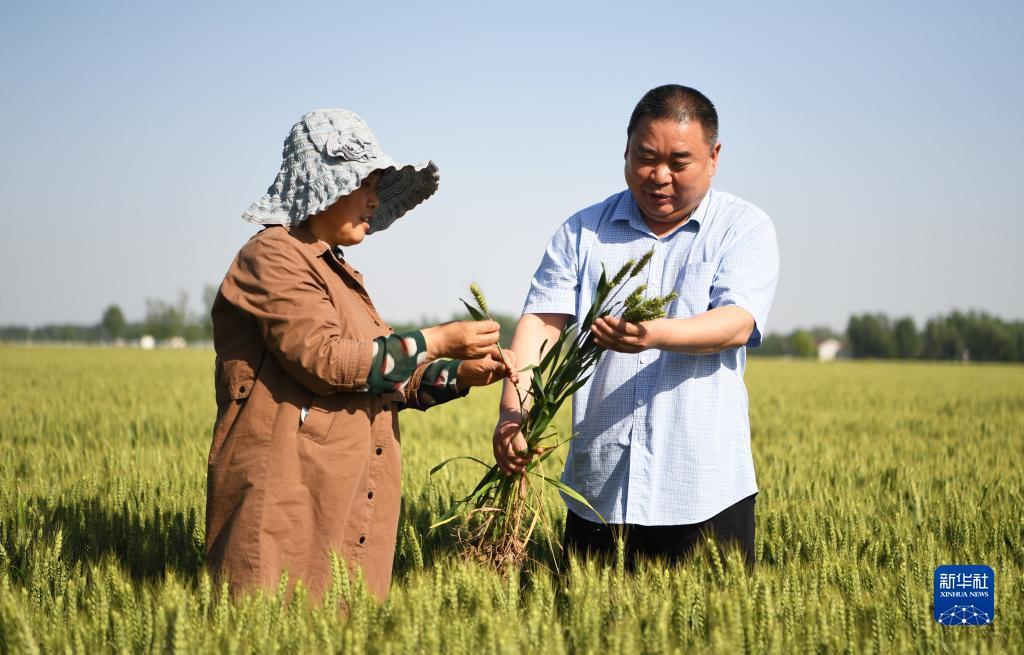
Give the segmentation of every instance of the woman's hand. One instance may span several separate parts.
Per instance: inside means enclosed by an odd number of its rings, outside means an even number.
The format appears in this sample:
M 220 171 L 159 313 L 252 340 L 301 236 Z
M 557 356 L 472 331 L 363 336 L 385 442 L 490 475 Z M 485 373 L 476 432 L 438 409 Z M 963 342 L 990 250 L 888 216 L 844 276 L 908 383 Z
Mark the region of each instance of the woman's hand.
M 435 359 L 443 357 L 467 360 L 483 358 L 494 349 L 499 339 L 499 324 L 494 321 L 453 321 L 421 330 L 427 349 L 428 359 Z
M 459 364 L 457 371 L 457 385 L 461 389 L 477 386 L 485 386 L 507 377 L 515 385 L 518 381 L 516 370 L 516 357 L 514 352 L 510 350 L 500 350 L 500 356 L 497 348 L 493 348 L 488 355 L 480 359 L 464 360 Z

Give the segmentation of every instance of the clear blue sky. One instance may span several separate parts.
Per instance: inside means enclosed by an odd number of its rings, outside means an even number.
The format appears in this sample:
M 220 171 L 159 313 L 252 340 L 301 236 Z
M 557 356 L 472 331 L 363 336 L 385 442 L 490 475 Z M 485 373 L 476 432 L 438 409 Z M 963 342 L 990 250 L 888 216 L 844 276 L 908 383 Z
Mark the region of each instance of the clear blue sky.
M 774 217 L 780 242 L 783 269 L 768 332 L 820 324 L 843 328 L 850 313 L 878 310 L 919 320 L 955 308 L 979 308 L 1010 318 L 1024 318 L 1021 254 L 1024 232 L 1020 195 L 1024 158 L 1024 11 L 1021 3 L 556 3 L 237 3 L 11 3 L 0 26 L 0 133 L 4 153 L 0 166 L 0 323 L 95 322 L 108 303 L 120 303 L 130 319 L 142 318 L 145 297 L 172 299 L 184 289 L 198 311 L 202 287 L 219 282 L 233 255 L 254 230 L 240 213 L 273 182 L 287 130 L 307 109 L 344 105 L 364 115 L 389 153 L 402 161 L 436 160 L 443 178 L 437 195 L 390 228 L 346 253 L 364 275 L 381 314 L 395 321 L 450 316 L 469 281 L 479 281 L 495 309 L 517 313 L 548 238 L 568 215 L 621 189 L 626 118 L 641 95 L 653 86 L 673 81 L 701 88 L 720 109 L 723 151 L 715 186 L 754 202 Z

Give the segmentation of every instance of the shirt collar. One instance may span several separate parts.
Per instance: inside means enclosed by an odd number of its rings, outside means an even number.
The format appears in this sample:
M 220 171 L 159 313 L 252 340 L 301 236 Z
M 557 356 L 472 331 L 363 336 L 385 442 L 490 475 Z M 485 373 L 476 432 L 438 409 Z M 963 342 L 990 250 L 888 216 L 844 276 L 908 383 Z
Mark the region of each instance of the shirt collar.
M 627 189 L 621 202 L 617 204 L 613 211 L 611 218 L 612 222 L 628 222 L 634 229 L 651 235 L 651 230 L 647 225 L 631 191 Z M 691 223 L 695 225 L 695 230 L 699 230 L 701 224 L 705 217 L 712 192 L 710 188 L 691 215 L 688 220 L 671 233 L 663 236 L 670 236 Z

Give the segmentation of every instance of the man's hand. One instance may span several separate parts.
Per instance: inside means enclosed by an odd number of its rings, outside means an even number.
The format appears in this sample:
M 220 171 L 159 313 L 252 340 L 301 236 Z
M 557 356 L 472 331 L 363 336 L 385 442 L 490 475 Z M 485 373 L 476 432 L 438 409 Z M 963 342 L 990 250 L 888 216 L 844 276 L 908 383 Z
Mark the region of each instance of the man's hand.
M 495 347 L 487 356 L 479 359 L 463 360 L 459 365 L 457 371 L 457 386 L 462 389 L 477 386 L 485 386 L 507 377 L 515 385 L 518 381 L 515 352 L 508 350 L 499 350 Z
M 659 347 L 658 329 L 663 319 L 656 319 L 639 323 L 632 323 L 616 317 L 604 316 L 594 320 L 591 331 L 594 341 L 598 345 L 613 351 L 627 353 L 636 353 L 649 349 Z
M 743 308 L 731 305 L 712 309 L 688 318 L 660 318 L 638 323 L 631 323 L 615 317 L 601 317 L 594 321 L 592 332 L 595 343 L 610 350 L 627 353 L 637 353 L 651 348 L 671 352 L 693 354 L 715 353 L 745 345 L 756 327 L 753 316 Z
M 494 431 L 493 438 L 493 450 L 496 461 L 501 469 L 507 474 L 522 474 L 532 458 L 532 454 L 526 452 L 528 447 L 526 440 L 520 431 L 521 417 L 517 415 L 502 414 Z M 521 455 L 516 453 L 526 453 Z

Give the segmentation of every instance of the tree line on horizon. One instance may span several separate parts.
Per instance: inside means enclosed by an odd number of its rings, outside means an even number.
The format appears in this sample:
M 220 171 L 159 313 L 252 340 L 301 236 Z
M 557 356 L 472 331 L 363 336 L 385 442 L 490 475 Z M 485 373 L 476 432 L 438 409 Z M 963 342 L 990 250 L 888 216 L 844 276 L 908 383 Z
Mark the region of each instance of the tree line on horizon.
M 36 327 L 17 325 L 0 326 L 0 341 L 80 342 L 85 343 L 111 343 L 119 340 L 136 341 L 147 334 L 160 342 L 175 337 L 182 337 L 188 342 L 212 341 L 212 320 L 209 313 L 218 289 L 208 284 L 203 291 L 203 311 L 196 313 L 190 311 L 188 293 L 181 291 L 177 299 L 171 302 L 153 298 L 147 298 L 144 318 L 140 321 L 128 321 L 119 305 L 111 304 L 105 309 L 98 324 L 55 323 Z
M 844 356 L 862 359 L 904 359 L 1024 362 L 1024 321 L 1007 321 L 982 311 L 955 311 L 929 319 L 920 330 L 911 317 L 893 319 L 882 313 L 868 313 L 851 316 L 844 334 L 838 334 L 829 328 L 798 329 L 786 335 L 773 334 L 766 336 L 760 348 L 751 350 L 751 354 L 803 357 L 816 357 L 818 344 L 828 339 L 836 339 L 842 343 Z
M 954 311 L 928 320 L 920 330 L 911 317 L 893 319 L 882 313 L 868 313 L 851 316 L 844 333 L 839 333 L 828 327 L 800 328 L 786 334 L 767 334 L 760 347 L 749 351 L 750 355 L 767 356 L 817 357 L 819 344 L 833 338 L 842 344 L 841 355 L 857 358 L 994 361 L 1024 362 L 1024 321 L 1007 321 L 982 311 Z M 209 312 L 218 289 L 209 284 L 203 291 L 203 312 L 190 312 L 187 293 L 181 292 L 174 302 L 150 298 L 146 300 L 145 315 L 141 321 L 128 321 L 119 305 L 113 304 L 105 309 L 98 324 L 57 323 L 34 327 L 14 325 L 0 326 L 0 342 L 60 342 L 109 343 L 121 340 L 136 341 L 146 334 L 159 341 L 180 337 L 191 343 L 212 341 L 212 322 Z M 513 315 L 491 314 L 501 326 L 502 346 L 508 348 L 517 320 Z M 406 332 L 440 322 L 423 317 L 417 322 L 391 323 L 396 332 Z M 468 320 L 468 314 L 453 314 L 452 320 Z
M 190 311 L 188 294 L 182 290 L 176 300 L 172 302 L 147 297 L 144 318 L 140 321 L 128 321 L 122 309 L 116 304 L 109 304 L 96 324 L 55 323 L 34 327 L 19 325 L 0 326 L 0 342 L 68 342 L 94 344 L 112 343 L 120 341 L 135 342 L 147 335 L 161 342 L 178 336 L 189 343 L 212 342 L 213 328 L 210 313 L 217 291 L 216 287 L 207 284 L 202 295 L 203 310 L 196 312 Z M 501 325 L 501 346 L 508 348 L 518 318 L 494 313 L 493 318 Z M 390 323 L 395 332 L 401 333 L 440 323 L 440 319 L 422 317 L 418 322 Z M 469 313 L 454 313 L 450 320 L 469 320 Z

